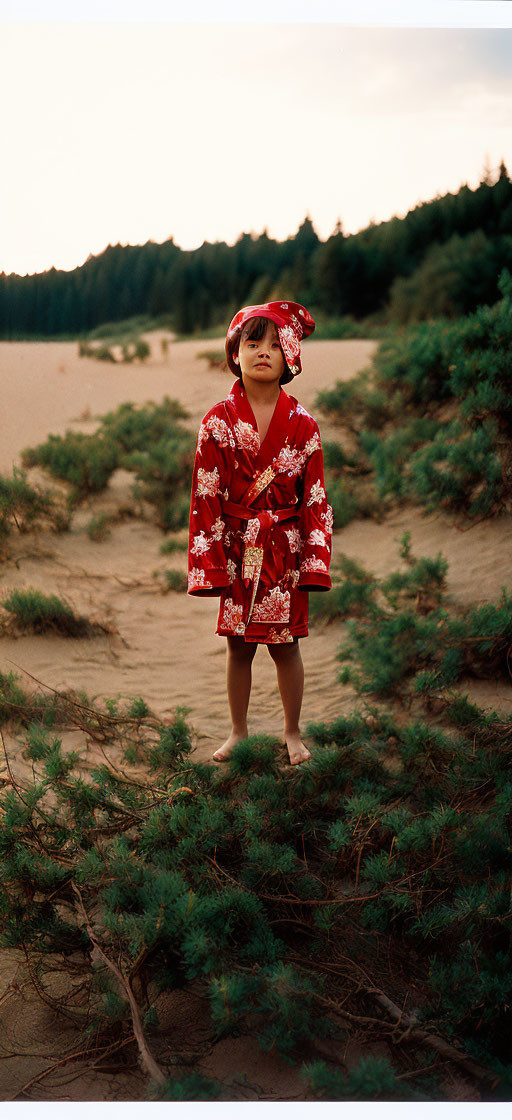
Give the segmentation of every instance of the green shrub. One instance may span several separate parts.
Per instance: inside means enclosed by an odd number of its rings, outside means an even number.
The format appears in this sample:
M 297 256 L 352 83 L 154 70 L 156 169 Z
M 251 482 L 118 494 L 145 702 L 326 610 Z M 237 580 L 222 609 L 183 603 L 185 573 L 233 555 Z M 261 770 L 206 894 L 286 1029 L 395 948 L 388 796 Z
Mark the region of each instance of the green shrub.
M 355 561 L 343 555 L 339 559 L 337 565 L 331 569 L 333 586 L 329 592 L 323 592 L 311 593 L 309 597 L 310 609 L 311 618 L 343 619 L 356 615 L 362 611 L 365 614 L 374 610 L 373 595 L 378 582 L 361 566 Z
M 408 491 L 406 468 L 412 452 L 426 442 L 432 440 L 443 426 L 437 421 L 422 417 L 417 417 L 385 436 L 373 432 L 362 430 L 360 434 L 360 443 L 375 471 L 378 497 L 382 498 L 388 494 L 395 496 L 405 495 Z
M 36 633 L 52 630 L 71 636 L 85 636 L 90 634 L 93 628 L 87 619 L 76 615 L 70 606 L 55 595 L 46 595 L 35 589 L 30 588 L 25 590 L 13 590 L 6 598 L 1 600 L 1 605 L 12 614 L 21 627 Z
M 8 536 L 14 525 L 20 531 L 25 532 L 37 525 L 48 521 L 58 528 L 64 528 L 64 520 L 57 510 L 52 495 L 48 492 L 35 487 L 28 483 L 24 472 L 13 466 L 11 479 L 0 474 L 0 540 Z
M 110 528 L 109 528 L 112 518 L 105 514 L 99 514 L 92 517 L 87 526 L 87 533 L 90 539 L 94 541 L 103 541 L 110 533 Z
M 180 404 L 165 397 L 160 404 L 137 408 L 128 402 L 103 417 L 97 432 L 89 436 L 68 431 L 64 437 L 50 435 L 46 443 L 24 452 L 23 460 L 26 466 L 43 465 L 55 475 L 73 484 L 79 497 L 103 489 L 107 484 L 114 470 L 120 467 L 135 472 L 137 480 L 133 492 L 135 499 L 148 501 L 156 506 L 161 527 L 173 530 L 187 525 L 190 505 L 190 490 L 195 444 L 192 434 L 179 423 L 186 414 Z
M 106 330 L 105 326 L 90 334 L 89 340 L 81 339 L 79 343 L 78 352 L 80 357 L 89 357 L 99 361 L 131 363 L 135 360 L 144 361 L 150 356 L 151 351 L 150 346 L 146 340 L 131 334 L 130 330 Z M 113 352 L 113 347 L 121 347 L 122 359 L 117 359 Z M 104 341 L 97 342 L 101 337 Z
M 326 473 L 326 488 L 329 502 L 332 506 L 333 512 L 334 524 L 336 529 L 342 528 L 361 512 L 360 511 L 357 495 L 351 485 L 343 479 L 332 477 L 328 470 Z
M 188 549 L 188 542 L 183 540 L 170 537 L 165 540 L 161 543 L 159 551 L 163 554 L 171 554 L 175 552 L 186 552 Z
M 378 428 L 394 414 L 394 404 L 387 389 L 371 384 L 371 369 L 366 369 L 347 381 L 337 381 L 332 389 L 320 390 L 315 399 L 315 406 L 327 415 L 333 416 L 354 431 L 358 430 L 361 424 L 371 428 Z
M 190 506 L 190 489 L 195 447 L 195 442 L 190 433 L 183 429 L 176 428 L 174 432 L 170 433 L 155 443 L 145 451 L 135 451 L 125 457 L 124 466 L 136 472 L 138 482 L 134 489 L 134 496 L 139 499 L 144 499 L 156 507 L 160 526 L 167 530 L 177 530 L 188 525 Z
M 512 493 L 512 402 L 510 356 L 512 349 L 512 280 L 505 269 L 498 282 L 503 298 L 491 307 L 484 306 L 459 321 L 437 320 L 389 333 L 381 342 L 373 363 L 375 385 L 369 389 L 369 370 L 318 395 L 317 406 L 336 417 L 356 436 L 358 447 L 351 461 L 342 461 L 342 451 L 327 450 L 327 478 L 347 487 L 347 475 L 375 472 L 376 500 L 407 498 L 424 505 L 429 513 L 438 507 L 473 518 L 494 515 L 509 507 Z M 337 502 L 341 527 L 347 521 L 343 498 Z M 375 516 L 378 507 L 371 499 L 366 511 Z M 361 508 L 361 494 L 355 502 Z
M 93 357 L 97 360 L 113 363 L 117 362 L 110 347 L 106 345 L 101 345 L 96 347 L 90 347 L 87 352 L 87 356 Z
M 51 472 L 55 477 L 63 479 L 71 483 L 80 495 L 97 492 L 105 488 L 111 476 L 119 465 L 119 453 L 116 447 L 97 434 L 89 436 L 82 433 L 75 433 L 68 430 L 65 437 L 50 435 L 46 442 L 33 449 L 26 449 L 21 457 L 25 467 L 42 466 Z
M 428 512 L 440 507 L 455 511 L 464 511 L 471 517 L 486 516 L 502 508 L 505 501 L 502 470 L 499 458 L 496 452 L 496 441 L 487 427 L 483 426 L 472 432 L 462 431 L 460 423 L 456 422 L 437 432 L 430 444 L 414 451 L 409 461 L 407 472 L 408 477 L 402 480 L 404 489 L 419 498 Z
M 332 316 L 326 319 L 321 315 L 316 318 L 315 340 L 324 340 L 363 339 L 380 338 L 385 333 L 386 327 L 369 319 L 365 320 L 356 320 L 351 315 L 339 316 Z
M 197 356 L 198 358 L 207 361 L 210 368 L 215 369 L 227 370 L 226 356 L 224 350 L 207 350 L 200 352 Z
M 361 1058 L 356 1067 L 347 1074 L 339 1069 L 331 1069 L 323 1060 L 302 1067 L 302 1075 L 309 1084 L 315 1096 L 325 1100 L 346 1100 L 350 1101 L 410 1099 L 413 1094 L 407 1085 L 403 1086 L 397 1080 L 396 1074 L 388 1060 L 383 1058 L 368 1057 Z
M 24 739 L 35 776 L 18 791 L 9 786 L 0 792 L 0 938 L 4 947 L 24 946 L 44 984 L 45 957 L 71 953 L 85 991 L 83 1024 L 94 1041 L 132 1030 L 127 993 L 98 960 L 91 968 L 92 945 L 81 908 L 94 920 L 94 940 L 130 981 L 147 1033 L 157 1022 L 159 993 L 173 992 L 192 981 L 211 1007 L 210 1044 L 231 1034 L 248 1033 L 260 1048 L 302 1063 L 302 1074 L 316 1097 L 341 1100 L 442 1099 L 446 1062 L 425 1053 L 426 1042 L 396 1023 L 373 997 L 383 991 L 402 1009 L 407 991 L 415 991 L 405 1008 L 429 1037 L 440 1033 L 489 1068 L 498 1086 L 506 1086 L 507 1012 L 511 994 L 510 843 L 511 735 L 508 723 L 474 709 L 448 731 L 383 713 L 364 718 L 359 712 L 307 728 L 313 742 L 311 760 L 301 768 L 281 768 L 274 741 L 256 736 L 239 746 L 222 772 L 191 758 L 191 733 L 181 712 L 168 727 L 154 722 L 140 698 L 135 698 L 136 717 L 113 715 L 102 726 L 114 746 L 110 759 L 136 749 L 138 772 L 134 778 L 108 761 L 85 775 L 76 772 L 77 755 L 63 752 L 61 739 L 33 722 Z M 341 1054 L 354 1017 L 360 1039 L 369 1018 L 373 1037 L 387 1040 L 393 1063 L 370 1053 L 350 1072 L 303 1060 L 316 1054 L 310 1046 L 325 1037 L 339 1041 Z M 192 1087 L 179 1076 L 175 1098 L 187 1099 Z M 193 1090 L 210 1098 L 210 1087 L 193 1083 Z M 388 766 L 392 741 L 395 765 Z
M 164 572 L 169 590 L 176 592 L 183 593 L 187 591 L 187 575 L 179 569 L 169 569 Z
M 136 338 L 122 343 L 122 356 L 123 362 L 133 362 L 134 360 L 143 361 L 147 359 L 150 355 L 151 351 L 150 347 L 146 340 L 141 338 Z
M 137 407 L 130 402 L 121 403 L 116 410 L 107 413 L 101 418 L 99 431 L 107 440 L 116 444 L 122 452 L 127 453 L 143 448 L 150 448 L 151 444 L 160 440 L 167 435 L 172 435 L 177 427 L 176 421 L 186 418 L 187 414 L 180 403 L 165 396 L 161 403 Z
M 200 1073 L 193 1073 L 179 1078 L 167 1079 L 163 1084 L 151 1083 L 148 1088 L 148 1099 L 155 1101 L 210 1101 L 222 1099 L 227 1099 L 222 1085 Z
M 405 394 L 409 403 L 415 406 L 447 399 L 453 395 L 449 381 L 449 360 L 447 360 L 447 343 L 451 325 L 441 319 L 427 324 L 422 324 L 389 334 L 381 343 L 374 359 L 374 366 L 378 380 L 391 391 L 398 388 Z
M 343 684 L 351 682 L 357 691 L 383 696 L 400 695 L 404 691 L 429 695 L 454 684 L 463 673 L 473 673 L 478 676 L 507 675 L 507 650 L 512 637 L 512 597 L 503 586 L 499 602 L 463 610 L 448 609 L 444 602 L 448 564 L 439 552 L 435 558 L 425 557 L 416 560 L 411 554 L 409 533 L 404 533 L 401 543 L 401 554 L 407 566 L 404 570 L 391 572 L 385 579 L 377 579 L 354 561 L 343 555 L 333 570 L 333 586 L 330 592 L 311 596 L 311 617 L 347 619 L 347 636 L 338 653 L 338 659 L 346 664 L 339 677 Z

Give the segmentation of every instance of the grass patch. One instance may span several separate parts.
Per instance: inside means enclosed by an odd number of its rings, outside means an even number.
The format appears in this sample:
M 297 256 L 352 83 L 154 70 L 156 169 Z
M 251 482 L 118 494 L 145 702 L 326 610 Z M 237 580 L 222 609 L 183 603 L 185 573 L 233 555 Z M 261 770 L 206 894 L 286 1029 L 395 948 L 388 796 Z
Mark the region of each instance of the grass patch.
M 71 606 L 56 595 L 46 595 L 36 589 L 30 588 L 25 590 L 14 590 L 5 598 L 1 600 L 1 605 L 9 612 L 19 629 L 34 633 L 55 632 L 72 637 L 88 637 L 99 631 L 105 632 L 106 628 L 89 622 L 85 617 L 76 615 Z
M 110 362 L 116 364 L 120 363 L 127 364 L 136 360 L 142 362 L 146 360 L 151 354 L 151 347 L 145 339 L 138 337 L 127 337 L 120 335 L 105 341 L 88 342 L 84 340 L 80 340 L 78 351 L 80 357 L 89 357 L 97 360 Z M 115 357 L 114 348 L 121 349 L 121 357 Z
M 106 539 L 111 534 L 111 525 L 115 519 L 111 516 L 104 514 L 93 515 L 86 528 L 87 534 L 92 541 L 100 542 Z
M 210 368 L 214 369 L 218 369 L 223 371 L 227 371 L 228 367 L 227 365 L 225 351 L 220 349 L 218 350 L 208 350 L 200 352 L 197 356 L 200 359 L 206 360 Z
M 353 561 L 343 556 L 337 569 L 333 569 L 334 587 L 325 594 L 311 596 L 312 617 L 347 620 L 348 635 L 338 654 L 338 659 L 345 664 L 339 679 L 344 684 L 350 683 L 358 693 L 403 700 L 422 695 L 427 702 L 455 684 L 465 674 L 483 677 L 509 676 L 508 653 L 512 639 L 512 595 L 503 587 L 499 601 L 472 608 L 456 609 L 447 605 L 445 593 L 448 563 L 439 552 L 435 558 L 425 557 L 416 560 L 410 553 L 410 533 L 402 537 L 402 552 L 408 569 L 392 572 L 387 578 L 378 580 Z
M 41 466 L 55 476 L 68 482 L 72 485 L 78 497 L 102 491 L 119 465 L 119 452 L 115 444 L 107 442 L 101 435 L 86 435 L 68 430 L 65 436 L 50 435 L 45 443 L 23 452 L 22 459 L 24 467 Z
M 179 569 L 169 569 L 164 572 L 168 587 L 168 590 L 176 592 L 182 593 L 187 591 L 187 575 Z
M 161 543 L 159 551 L 163 554 L 172 554 L 176 552 L 187 552 L 188 548 L 188 541 L 177 539 L 173 537 L 169 537 Z
M 73 486 L 72 499 L 77 501 L 105 489 L 114 471 L 119 467 L 133 472 L 135 479 L 132 493 L 136 502 L 145 501 L 155 506 L 159 525 L 165 529 L 175 530 L 188 525 L 190 493 L 195 447 L 194 437 L 180 422 L 187 415 L 180 404 L 165 397 L 160 404 L 152 404 L 136 408 L 132 403 L 125 403 L 102 417 L 97 432 L 91 435 L 68 431 L 64 437 L 50 435 L 45 443 L 23 452 L 23 463 L 27 466 L 41 465 L 57 477 L 64 479 Z
M 26 474 L 14 466 L 12 472 L 12 479 L 0 474 L 0 542 L 8 537 L 14 529 L 21 533 L 25 533 L 37 527 L 51 526 L 55 531 L 64 531 L 69 525 L 69 513 L 64 511 L 54 496 L 48 491 L 32 485 L 27 481 Z

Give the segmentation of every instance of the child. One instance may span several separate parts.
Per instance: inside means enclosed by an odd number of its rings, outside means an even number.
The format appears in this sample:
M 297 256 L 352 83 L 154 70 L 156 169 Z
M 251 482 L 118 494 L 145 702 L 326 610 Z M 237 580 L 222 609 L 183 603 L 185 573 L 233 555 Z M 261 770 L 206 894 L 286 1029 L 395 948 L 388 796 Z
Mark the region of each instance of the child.
M 233 318 L 226 337 L 226 361 L 237 379 L 226 399 L 210 409 L 200 425 L 193 477 L 190 527 L 188 592 L 193 595 L 221 595 L 216 633 L 227 636 L 227 687 L 232 723 L 231 735 L 213 755 L 215 762 L 227 759 L 236 743 L 247 736 L 247 713 L 251 684 L 251 665 L 258 644 L 265 643 L 275 663 L 285 719 L 284 735 L 291 764 L 300 763 L 310 757 L 299 730 L 304 674 L 298 639 L 308 633 L 308 591 L 330 589 L 329 565 L 331 553 L 332 511 L 325 493 L 322 449 L 318 426 L 306 410 L 280 387 L 301 372 L 301 339 L 312 333 L 316 324 L 307 310 L 295 302 L 278 301 L 242 308 Z

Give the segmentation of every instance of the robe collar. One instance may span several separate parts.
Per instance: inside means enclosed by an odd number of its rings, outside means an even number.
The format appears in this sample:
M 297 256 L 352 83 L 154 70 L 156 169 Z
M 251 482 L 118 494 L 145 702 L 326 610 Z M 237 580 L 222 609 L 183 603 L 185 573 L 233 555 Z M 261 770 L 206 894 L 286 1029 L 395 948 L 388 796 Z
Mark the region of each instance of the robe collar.
M 259 463 L 265 464 L 271 461 L 280 451 L 285 441 L 292 401 L 288 394 L 281 387 L 265 438 L 260 444 L 259 450 L 255 457 Z M 249 424 L 258 432 L 255 416 L 245 390 L 238 378 L 231 389 L 230 395 L 234 400 L 235 407 L 240 419 Z

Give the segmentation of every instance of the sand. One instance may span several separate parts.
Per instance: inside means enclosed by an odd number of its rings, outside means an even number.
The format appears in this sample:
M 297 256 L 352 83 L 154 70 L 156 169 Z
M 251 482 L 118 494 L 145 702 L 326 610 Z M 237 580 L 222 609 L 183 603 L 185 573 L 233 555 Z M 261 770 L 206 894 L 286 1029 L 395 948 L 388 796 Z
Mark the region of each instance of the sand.
M 0 571 L 0 592 L 31 586 L 61 595 L 81 613 L 110 625 L 112 633 L 85 640 L 46 636 L 0 637 L 0 669 L 17 671 L 25 688 L 35 687 L 33 677 L 52 688 L 83 688 L 93 698 L 142 696 L 157 715 L 168 718 L 178 706 L 186 707 L 193 734 L 195 758 L 207 760 L 229 731 L 225 679 L 225 640 L 215 635 L 217 601 L 163 591 L 165 568 L 186 568 L 186 552 L 165 556 L 158 551 L 164 536 L 151 519 L 127 519 L 114 525 L 106 541 L 92 542 L 85 529 L 93 514 L 131 508 L 132 475 L 118 470 L 105 492 L 77 510 L 68 533 L 37 532 L 13 537 L 11 554 Z M 152 357 L 142 365 L 113 366 L 78 357 L 77 343 L 0 343 L 0 380 L 3 409 L 0 448 L 0 473 L 10 475 L 13 464 L 20 465 L 22 449 L 44 441 L 50 433 L 93 432 L 97 417 L 124 402 L 159 402 L 165 394 L 182 402 L 189 414 L 187 422 L 194 433 L 207 408 L 226 395 L 233 380 L 229 373 L 211 370 L 201 351 L 221 349 L 224 340 L 170 341 L 166 355 L 160 344 L 163 332 L 148 334 Z M 498 597 L 502 586 L 511 585 L 512 515 L 461 529 L 444 513 L 425 516 L 421 508 L 390 511 L 382 523 L 360 518 L 334 533 L 334 561 L 345 553 L 381 577 L 401 565 L 398 539 L 409 529 L 415 556 L 443 554 L 449 562 L 448 593 L 458 605 L 478 604 Z M 22 1038 L 35 1056 L 4 1060 L 0 1068 L 0 1097 L 13 1099 L 32 1073 L 49 1065 L 44 1038 L 50 1028 L 53 1056 L 64 1045 L 51 1012 L 26 992 L 22 995 L 9 985 L 22 975 L 21 953 L 3 953 L 0 999 L 4 1016 L 0 1042 L 5 1049 L 15 1023 L 30 1023 Z M 301 641 L 306 680 L 302 729 L 311 721 L 328 720 L 361 706 L 350 687 L 339 684 L 336 654 L 345 630 L 344 623 L 312 625 L 309 637 Z M 304 344 L 304 373 L 288 388 L 313 412 L 317 390 L 351 378 L 370 363 L 377 344 L 370 341 L 311 341 Z M 282 712 L 273 663 L 263 646 L 255 659 L 248 731 L 281 734 Z M 144 1085 L 139 1074 L 113 1079 L 94 1072 L 65 1091 L 50 1080 L 34 1099 L 144 1099 Z M 250 1068 L 262 1099 L 303 1099 L 301 1084 L 286 1065 L 279 1074 L 273 1059 Z M 481 705 L 512 713 L 512 685 L 502 680 L 462 681 L 459 688 Z M 243 1042 L 222 1043 L 222 1076 L 241 1068 Z M 6 736 L 20 774 L 24 767 L 16 733 Z M 334 438 L 337 429 L 317 415 L 323 437 Z M 72 746 L 87 749 L 75 731 Z M 42 480 L 43 472 L 34 469 L 28 478 Z M 216 1066 L 210 1055 L 208 1072 Z

